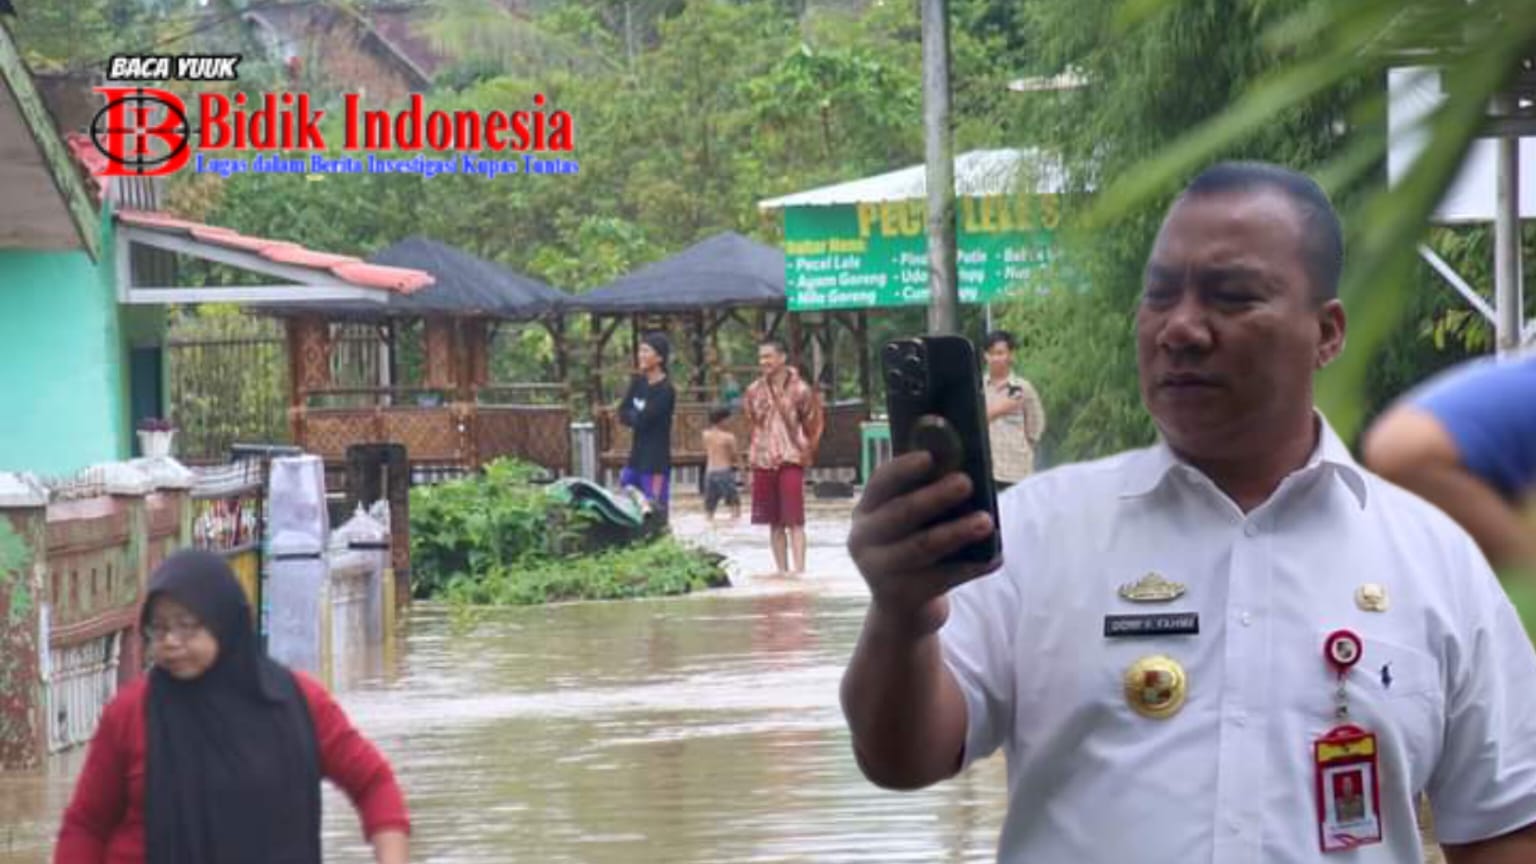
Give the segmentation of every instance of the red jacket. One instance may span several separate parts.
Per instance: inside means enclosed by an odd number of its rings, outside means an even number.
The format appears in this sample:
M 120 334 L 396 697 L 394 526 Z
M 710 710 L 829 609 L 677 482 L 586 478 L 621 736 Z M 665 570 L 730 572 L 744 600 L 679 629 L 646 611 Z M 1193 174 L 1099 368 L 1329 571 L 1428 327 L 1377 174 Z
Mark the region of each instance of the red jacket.
M 105 709 L 64 817 L 54 855 L 54 864 L 145 864 L 144 800 L 146 757 L 146 713 L 147 679 L 142 677 L 123 687 Z M 410 830 L 404 799 L 388 762 L 356 729 L 320 683 L 303 673 L 294 673 L 307 701 L 318 740 L 321 773 L 346 792 L 359 812 L 366 838 L 386 829 Z

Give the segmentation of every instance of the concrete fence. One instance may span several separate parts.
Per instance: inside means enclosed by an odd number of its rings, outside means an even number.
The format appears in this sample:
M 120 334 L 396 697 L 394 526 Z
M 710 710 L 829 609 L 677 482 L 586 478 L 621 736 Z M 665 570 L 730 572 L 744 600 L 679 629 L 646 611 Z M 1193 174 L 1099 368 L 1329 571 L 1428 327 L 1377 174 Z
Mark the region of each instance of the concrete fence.
M 364 660 L 386 656 L 371 648 L 391 643 L 395 619 L 387 506 L 359 514 L 333 533 L 325 522 L 323 467 L 318 492 L 291 493 L 320 461 L 313 456 L 271 461 L 256 461 L 194 472 L 167 457 L 101 465 L 67 478 L 41 479 L 33 475 L 0 473 L 0 770 L 37 767 L 48 755 L 87 743 L 115 690 L 144 671 L 146 662 L 137 617 L 151 573 L 175 549 L 194 545 L 223 552 L 259 614 L 258 624 L 274 656 L 334 684 L 365 672 Z M 306 536 L 307 546 L 292 541 Z

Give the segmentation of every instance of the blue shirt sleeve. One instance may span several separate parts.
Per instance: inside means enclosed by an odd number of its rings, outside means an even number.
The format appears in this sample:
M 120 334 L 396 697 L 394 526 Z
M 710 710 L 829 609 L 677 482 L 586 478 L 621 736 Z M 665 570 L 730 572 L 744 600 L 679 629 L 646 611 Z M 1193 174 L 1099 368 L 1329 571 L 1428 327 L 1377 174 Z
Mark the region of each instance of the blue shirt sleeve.
M 1433 378 L 1406 397 L 1407 402 L 1434 416 L 1453 438 L 1466 468 L 1511 498 L 1519 498 L 1536 486 L 1536 356 L 1512 360 L 1479 360 L 1458 366 Z

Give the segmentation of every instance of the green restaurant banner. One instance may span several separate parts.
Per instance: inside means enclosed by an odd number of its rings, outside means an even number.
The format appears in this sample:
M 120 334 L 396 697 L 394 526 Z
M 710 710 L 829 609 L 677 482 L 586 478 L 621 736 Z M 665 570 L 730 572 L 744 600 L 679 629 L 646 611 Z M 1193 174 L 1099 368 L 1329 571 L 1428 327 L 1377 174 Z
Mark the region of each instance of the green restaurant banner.
M 916 200 L 822 206 L 797 206 L 784 209 L 787 307 L 795 311 L 869 308 L 927 304 L 930 296 L 926 236 L 926 201 Z M 958 197 L 956 206 L 959 295 L 962 303 L 985 303 L 1023 290 L 1045 291 L 1044 277 L 1056 255 L 1056 232 L 1060 219 L 1060 200 L 1054 195 Z

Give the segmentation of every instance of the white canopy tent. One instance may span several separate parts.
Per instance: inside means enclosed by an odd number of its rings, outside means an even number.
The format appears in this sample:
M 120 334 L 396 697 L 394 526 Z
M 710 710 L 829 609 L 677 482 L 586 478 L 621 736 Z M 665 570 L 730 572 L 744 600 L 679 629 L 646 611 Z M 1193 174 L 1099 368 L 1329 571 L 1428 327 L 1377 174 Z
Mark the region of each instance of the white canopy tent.
M 1008 194 L 1016 192 L 1020 178 L 1031 178 L 1034 194 L 1063 194 L 1066 190 L 1066 175 L 1059 161 L 1036 149 L 990 149 L 969 151 L 954 157 L 955 192 L 957 196 L 986 196 Z M 822 206 L 922 199 L 926 196 L 926 165 L 918 164 L 906 168 L 761 201 L 757 206 L 764 212 L 795 206 Z

